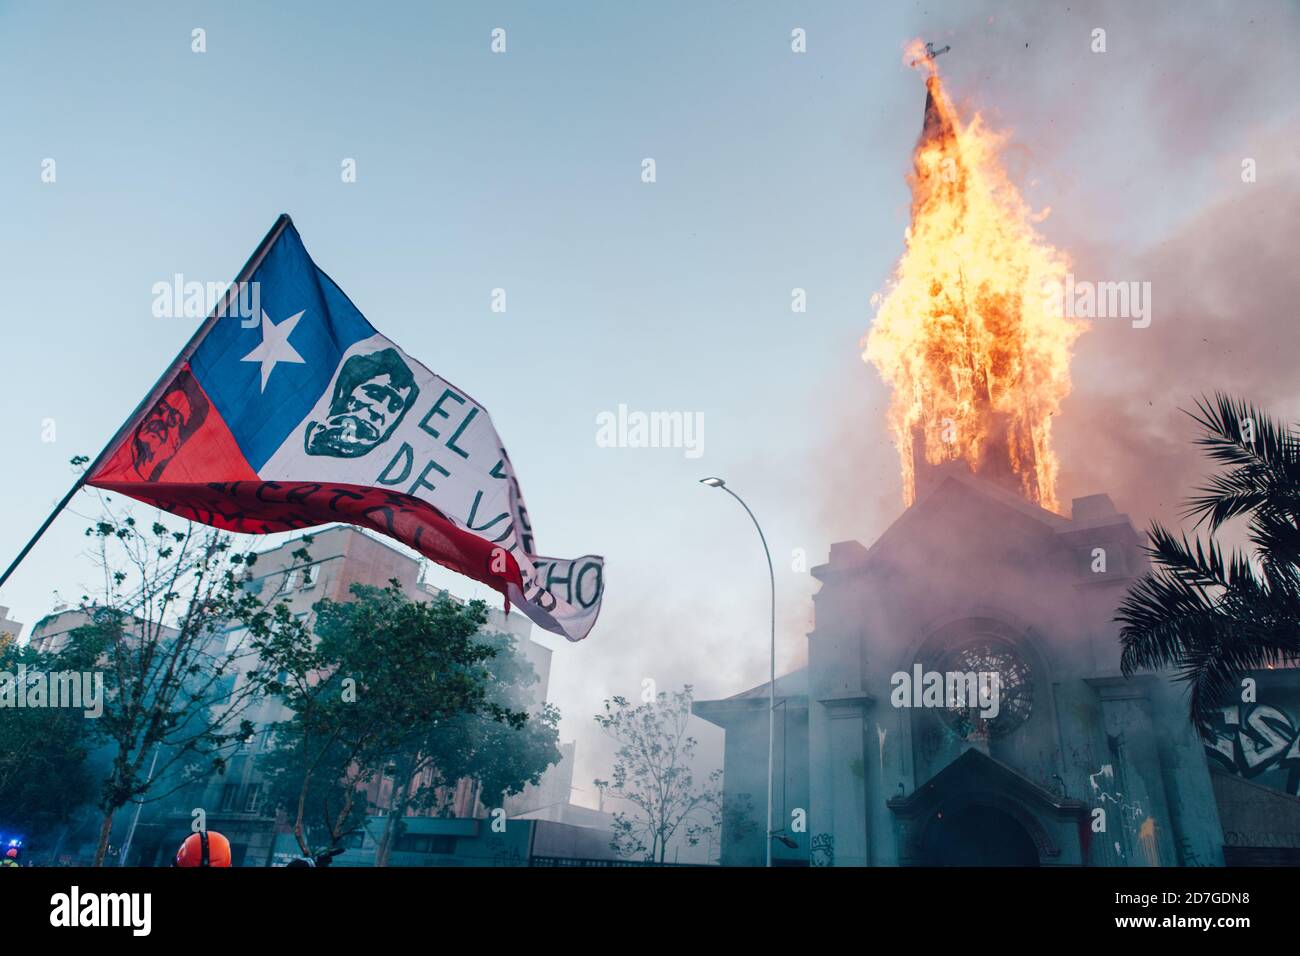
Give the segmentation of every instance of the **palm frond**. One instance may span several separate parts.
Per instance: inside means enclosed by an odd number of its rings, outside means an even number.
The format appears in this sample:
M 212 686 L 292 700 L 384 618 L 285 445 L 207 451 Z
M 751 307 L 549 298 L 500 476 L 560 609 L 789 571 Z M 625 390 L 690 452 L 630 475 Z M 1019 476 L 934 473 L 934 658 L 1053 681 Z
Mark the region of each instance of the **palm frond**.
M 1284 426 L 1249 401 L 1233 398 L 1217 391 L 1212 397 L 1201 397 L 1196 404 L 1196 411 L 1187 413 L 1207 432 L 1196 443 L 1209 449 L 1210 457 L 1228 464 L 1246 464 L 1258 462 L 1276 466 L 1296 462 L 1296 438 L 1294 430 Z
M 1205 521 L 1213 531 L 1232 518 L 1274 501 L 1289 499 L 1293 506 L 1300 493 L 1300 435 L 1266 414 L 1250 402 L 1215 393 L 1212 398 L 1203 397 L 1197 400 L 1196 410 L 1186 412 L 1205 432 L 1195 443 L 1206 449 L 1211 459 L 1233 467 L 1229 472 L 1215 476 L 1188 501 L 1184 517 L 1197 517 L 1197 525 Z
M 1181 662 L 1189 646 L 1203 641 L 1217 629 L 1215 605 L 1209 595 L 1175 575 L 1167 575 L 1150 572 L 1134 585 L 1117 610 L 1116 619 L 1121 625 L 1121 670 L 1128 677 L 1142 669 L 1161 669 Z
M 1153 522 L 1148 532 L 1150 543 L 1144 550 L 1156 565 L 1191 585 L 1201 588 L 1249 586 L 1256 581 L 1246 554 L 1234 550 L 1226 559 L 1219 544 L 1212 539 L 1203 542 L 1199 537 L 1191 542 L 1185 533 L 1177 537 L 1158 523 Z
M 1184 516 L 1209 525 L 1209 540 L 1171 531 L 1154 522 L 1149 529 L 1147 551 L 1153 569 L 1135 583 L 1117 609 L 1115 620 L 1120 624 L 1121 670 L 1127 676 L 1143 669 L 1173 669 L 1177 678 L 1188 685 L 1191 718 L 1205 734 L 1216 708 L 1231 697 L 1243 672 L 1300 661 L 1300 433 L 1277 422 L 1248 402 L 1219 394 L 1198 400 L 1196 411 L 1188 413 L 1205 431 L 1197 443 L 1227 469 L 1211 477 L 1188 502 Z M 1212 536 L 1224 523 L 1238 516 L 1250 516 L 1248 532 L 1255 559 L 1240 550 L 1225 551 Z

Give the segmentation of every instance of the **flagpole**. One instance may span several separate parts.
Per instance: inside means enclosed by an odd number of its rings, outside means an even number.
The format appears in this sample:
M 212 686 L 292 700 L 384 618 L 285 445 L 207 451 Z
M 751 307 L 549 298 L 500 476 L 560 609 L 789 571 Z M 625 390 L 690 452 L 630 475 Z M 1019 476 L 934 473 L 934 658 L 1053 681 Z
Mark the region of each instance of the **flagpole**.
M 248 281 L 260 266 L 274 244 L 292 223 L 287 213 L 282 213 L 238 273 L 220 301 L 160 376 L 154 385 L 96 457 L 82 473 L 0 577 L 1 588 L 59 515 L 111 451 L 116 448 L 121 438 L 135 423 L 143 411 L 156 403 L 180 366 L 190 359 L 200 343 L 220 318 L 235 314 L 230 309 L 233 299 L 238 296 L 240 286 Z
M 2 586 L 35 545 L 54 520 L 70 502 L 82 485 L 82 479 L 78 480 L 47 517 L 32 537 L 5 571 L 0 576 L 0 586 Z

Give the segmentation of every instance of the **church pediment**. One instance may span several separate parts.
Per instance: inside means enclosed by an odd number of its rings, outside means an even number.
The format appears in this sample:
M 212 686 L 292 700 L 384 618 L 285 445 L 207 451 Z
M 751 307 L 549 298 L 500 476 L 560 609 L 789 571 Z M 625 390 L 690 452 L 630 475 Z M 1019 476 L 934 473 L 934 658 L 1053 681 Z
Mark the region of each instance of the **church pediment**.
M 954 760 L 909 795 L 892 797 L 886 803 L 899 816 L 914 816 L 946 802 L 952 795 L 991 792 L 1007 794 L 1034 808 L 1055 813 L 1073 813 L 1082 809 L 1085 804 L 1052 793 L 1006 765 L 975 749 L 970 749 Z
M 1033 844 L 1033 854 L 1042 865 L 1061 861 L 1063 839 L 1077 839 L 1078 824 L 1087 816 L 1084 803 L 1054 794 L 1007 766 L 972 748 L 964 753 L 911 794 L 896 796 L 886 801 L 898 825 L 901 864 L 907 865 L 934 863 L 936 846 L 943 841 L 945 827 L 974 813 L 985 813 L 989 819 L 1009 820 Z

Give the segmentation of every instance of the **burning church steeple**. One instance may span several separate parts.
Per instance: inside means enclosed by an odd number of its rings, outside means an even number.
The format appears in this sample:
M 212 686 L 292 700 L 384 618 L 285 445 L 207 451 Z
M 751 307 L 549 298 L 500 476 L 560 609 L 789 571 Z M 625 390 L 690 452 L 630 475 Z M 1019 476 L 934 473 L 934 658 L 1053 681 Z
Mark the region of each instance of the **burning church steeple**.
M 1055 510 L 1057 462 L 1051 443 L 1051 421 L 1070 388 L 1069 351 L 1084 325 L 1061 314 L 1058 299 L 1047 292 L 1062 285 L 1068 266 L 1066 257 L 1046 242 L 1033 228 L 1044 216 L 1030 210 L 1004 171 L 998 155 L 1006 137 L 988 129 L 978 114 L 963 123 L 946 94 L 934 60 L 943 51 L 917 42 L 908 48 L 911 65 L 925 70 L 927 91 L 923 128 L 913 154 L 911 221 L 906 234 L 906 249 L 886 290 L 872 299 L 877 314 L 864 344 L 864 356 L 894 389 L 888 419 L 900 455 L 905 502 L 914 501 L 918 476 L 944 461 L 962 460 L 976 473 L 1013 488 L 1030 501 Z
M 951 47 L 947 45 L 936 51 L 932 42 L 926 42 L 923 54 L 912 60 L 909 65 L 915 68 L 924 60 L 931 64 L 927 77 L 927 92 L 921 141 L 953 137 L 953 130 L 951 124 L 937 106 L 935 92 L 938 80 L 933 68 L 933 62 L 936 57 L 949 51 Z M 942 97 L 942 89 L 938 93 Z

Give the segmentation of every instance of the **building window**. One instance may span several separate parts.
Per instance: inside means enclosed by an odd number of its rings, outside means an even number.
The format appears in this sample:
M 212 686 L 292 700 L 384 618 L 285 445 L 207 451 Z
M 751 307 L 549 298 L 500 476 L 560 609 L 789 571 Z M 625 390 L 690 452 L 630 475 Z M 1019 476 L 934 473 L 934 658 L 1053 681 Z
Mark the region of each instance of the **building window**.
M 395 849 L 400 852 L 448 854 L 453 853 L 455 848 L 455 838 L 449 835 L 433 834 L 413 834 L 409 833 L 399 836 L 395 843 Z
M 242 646 L 249 633 L 246 628 L 234 628 L 227 632 L 225 647 L 225 653 L 230 654 Z
M 303 575 L 301 589 L 308 590 L 315 587 L 320 575 L 320 565 L 311 565 L 303 569 Z
M 975 737 L 994 738 L 1006 736 L 1026 721 L 1032 712 L 1034 700 L 1032 675 L 1028 665 L 1018 651 L 1009 641 L 991 636 L 982 636 L 948 650 L 940 659 L 939 670 L 946 674 L 968 675 L 972 678 L 988 674 L 997 675 L 997 716 L 984 719 L 985 705 L 976 700 L 974 707 L 967 699 L 948 701 L 938 715 L 958 737 L 969 740 Z
M 213 684 L 213 701 L 219 704 L 230 704 L 233 700 L 241 678 L 242 674 L 230 674 L 221 678 Z
M 228 812 L 233 811 L 237 804 L 239 785 L 234 783 L 229 783 L 224 785 L 222 794 L 221 809 L 224 812 Z
M 248 789 L 245 800 L 244 808 L 244 812 L 249 813 L 254 813 L 258 811 L 262 789 L 262 783 L 250 785 Z
M 299 574 L 298 569 L 294 568 L 287 572 L 285 579 L 284 590 L 289 591 L 294 589 L 297 583 Z

